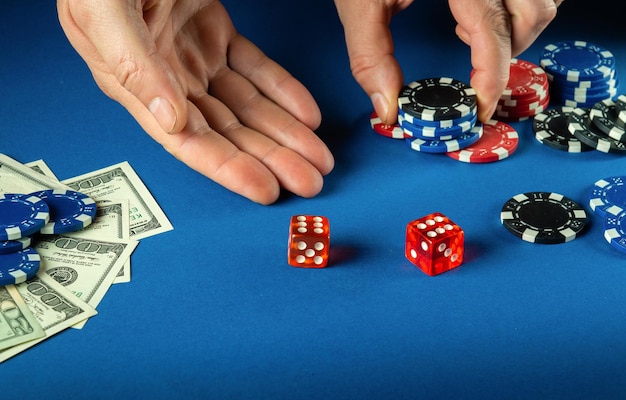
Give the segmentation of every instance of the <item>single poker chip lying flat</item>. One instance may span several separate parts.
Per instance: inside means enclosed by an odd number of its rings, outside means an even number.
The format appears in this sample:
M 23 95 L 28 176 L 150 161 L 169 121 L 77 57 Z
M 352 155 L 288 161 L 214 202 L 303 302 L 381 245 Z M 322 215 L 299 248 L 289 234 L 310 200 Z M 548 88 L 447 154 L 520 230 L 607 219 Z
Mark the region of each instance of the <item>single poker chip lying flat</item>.
M 405 139 L 411 148 L 416 151 L 428 153 L 444 153 L 465 148 L 471 145 L 480 139 L 483 134 L 483 126 L 481 123 L 477 123 L 469 132 L 463 134 L 457 138 L 449 140 L 427 140 L 409 137 Z
M 445 153 L 450 157 L 459 161 L 470 163 L 487 163 L 502 160 L 510 156 L 518 148 L 519 139 L 517 131 L 509 125 L 501 121 L 494 120 L 490 120 L 483 124 L 483 135 L 478 141 L 463 149 Z
M 395 139 L 404 139 L 403 129 L 397 124 L 390 125 L 384 124 L 375 111 L 370 114 L 370 123 L 373 130 L 377 133 L 383 136 Z
M 44 200 L 48 205 L 50 209 L 50 221 L 39 231 L 43 234 L 55 234 L 73 232 L 84 228 L 91 224 L 95 218 L 97 209 L 95 201 L 88 196 L 82 193 L 70 190 L 46 190 L 31 194 Z
M 611 52 L 597 45 L 583 41 L 563 41 L 545 46 L 540 58 L 540 65 L 549 73 L 556 77 L 569 81 L 594 80 L 599 80 L 606 79 L 615 68 L 615 57 Z
M 588 197 L 588 202 L 589 206 L 594 213 L 603 217 L 605 216 L 607 207 L 616 206 L 623 208 L 626 208 L 626 176 L 613 176 L 611 177 L 604 178 L 595 182 L 590 191 Z
M 477 106 L 477 99 L 475 90 L 465 83 L 448 77 L 430 78 L 411 82 L 401 89 L 398 99 L 398 106 L 404 112 L 422 120 L 431 121 L 435 121 L 461 118 L 468 115 L 476 112 Z
M 34 277 L 40 269 L 41 260 L 39 254 L 31 246 L 23 250 L 11 253 L 0 255 L 0 286 L 18 284 Z
M 583 143 L 568 130 L 569 116 L 574 109 L 573 107 L 562 106 L 543 111 L 534 117 L 532 125 L 536 140 L 545 145 L 555 149 L 572 153 L 576 153 L 593 150 L 593 148 Z
M 594 125 L 611 138 L 622 142 L 626 142 L 626 128 L 623 122 L 618 119 L 618 115 L 614 101 L 610 99 L 606 99 L 595 104 L 590 108 L 589 117 Z
M 587 220 L 587 215 L 583 207 L 574 201 L 558 193 L 544 192 L 529 192 L 514 196 L 503 205 L 500 218 L 506 229 L 523 240 L 531 243 L 548 244 L 558 244 L 568 242 L 575 239 L 585 228 Z
M 46 225 L 50 218 L 49 205 L 40 198 L 32 195 L 14 194 L 0 194 L 0 241 L 14 240 L 29 236 L 36 233 Z
M 604 236 L 608 243 L 614 248 L 623 253 L 626 253 L 626 209 L 616 206 L 612 206 L 607 208 L 604 223 Z
M 22 238 L 13 240 L 0 241 L 0 255 L 5 254 L 11 253 L 23 250 L 30 246 L 32 242 L 31 237 L 27 236 Z
M 610 138 L 596 127 L 592 122 L 589 116 L 589 108 L 575 108 L 570 114 L 568 125 L 568 130 L 579 140 L 589 146 L 599 151 L 606 153 L 626 153 L 626 144 L 614 139 Z

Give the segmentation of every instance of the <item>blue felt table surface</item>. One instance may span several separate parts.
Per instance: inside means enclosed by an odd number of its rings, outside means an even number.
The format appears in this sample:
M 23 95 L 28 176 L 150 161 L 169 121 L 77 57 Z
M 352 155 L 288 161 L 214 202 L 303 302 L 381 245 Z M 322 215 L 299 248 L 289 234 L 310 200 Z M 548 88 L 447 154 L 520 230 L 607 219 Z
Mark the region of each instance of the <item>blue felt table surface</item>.
M 626 259 L 604 241 L 601 220 L 590 214 L 590 227 L 582 237 L 563 245 L 536 245 L 521 241 L 502 228 L 499 217 L 502 204 L 515 194 L 531 191 L 556 191 L 584 204 L 590 187 L 599 178 L 626 174 L 626 156 L 596 152 L 569 155 L 537 143 L 529 121 L 513 124 L 520 136 L 519 148 L 507 161 L 481 165 L 461 163 L 444 156 L 411 152 L 405 143 L 374 134 L 369 126 L 370 101 L 351 76 L 341 25 L 331 1 L 225 2 L 238 29 L 310 88 L 324 114 L 319 133 L 333 151 L 337 164 L 320 195 L 309 200 L 287 195 L 274 205 L 262 207 L 226 190 L 177 161 L 145 134 L 124 109 L 99 91 L 84 63 L 70 46 L 58 24 L 54 2 L 3 1 L 0 16 L 0 151 L 22 162 L 44 159 L 61 180 L 128 160 L 173 223 L 173 231 L 142 240 L 132 256 L 132 283 L 113 285 L 83 330 L 66 330 L 0 365 L 1 396 L 6 399 L 129 398 L 342 398 L 618 399 L 626 397 Z M 469 49 L 454 35 L 454 22 L 443 0 L 418 1 L 392 22 L 397 54 L 407 80 L 446 75 L 467 81 L 470 67 Z M 626 77 L 626 32 L 615 11 L 603 11 L 608 3 L 568 0 L 562 6 L 557 19 L 520 58 L 537 63 L 543 45 L 554 41 L 579 39 L 598 43 L 615 53 L 618 76 Z M 427 276 L 404 258 L 405 226 L 410 221 L 435 211 L 444 212 L 466 232 L 465 262 L 460 268 L 435 277 Z M 289 217 L 302 213 L 326 215 L 331 223 L 331 267 L 321 270 L 292 268 L 285 261 Z

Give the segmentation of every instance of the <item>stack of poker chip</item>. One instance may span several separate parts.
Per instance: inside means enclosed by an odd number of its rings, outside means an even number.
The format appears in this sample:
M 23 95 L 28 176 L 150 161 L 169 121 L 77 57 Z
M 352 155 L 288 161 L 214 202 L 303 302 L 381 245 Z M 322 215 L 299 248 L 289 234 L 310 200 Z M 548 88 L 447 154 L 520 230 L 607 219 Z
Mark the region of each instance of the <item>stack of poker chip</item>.
M 595 103 L 590 107 L 557 106 L 536 115 L 532 125 L 535 137 L 539 142 L 553 148 L 569 152 L 584 152 L 595 149 L 601 152 L 626 154 L 626 95 L 620 95 L 616 100 L 606 99 Z
M 398 123 L 391 125 L 385 125 L 375 112 L 370 113 L 370 123 L 373 131 L 382 136 L 395 139 L 405 139 L 413 150 L 428 153 L 444 153 L 451 158 L 465 163 L 488 163 L 502 160 L 514 153 L 518 146 L 519 138 L 516 130 L 505 122 L 493 119 L 482 124 L 477 122 L 477 106 L 475 91 L 465 83 L 448 77 L 426 79 L 412 82 L 402 88 L 398 101 Z
M 545 110 L 550 103 L 549 84 L 548 76 L 540 66 L 525 60 L 521 60 L 517 58 L 511 59 L 510 68 L 509 80 L 505 89 L 498 102 L 496 110 L 493 118 L 515 122 L 528 119 Z
M 615 57 L 610 51 L 600 46 L 584 41 L 563 41 L 555 43 L 551 43 L 545 46 L 541 55 L 540 64 L 547 74 L 550 81 L 550 90 L 553 104 L 585 108 L 592 106 L 596 103 L 606 99 L 612 99 L 616 96 L 619 83 L 615 66 Z
M 605 240 L 614 248 L 622 253 L 626 253 L 626 176 L 610 176 L 612 177 L 602 178 L 595 182 L 588 194 L 588 204 L 595 215 L 602 219 L 604 236 Z
M 483 125 L 477 122 L 477 100 L 475 90 L 465 83 L 455 79 L 446 77 L 424 79 L 411 82 L 401 89 L 398 99 L 399 112 L 398 117 L 398 122 L 411 149 L 422 152 L 433 153 L 443 153 L 460 150 L 473 144 L 479 140 L 483 133 Z
M 0 286 L 18 284 L 34 277 L 40 269 L 41 260 L 33 245 L 35 234 L 57 234 L 77 231 L 91 224 L 96 216 L 96 205 L 94 200 L 82 193 L 69 190 L 44 190 L 35 193 L 27 194 L 0 194 Z

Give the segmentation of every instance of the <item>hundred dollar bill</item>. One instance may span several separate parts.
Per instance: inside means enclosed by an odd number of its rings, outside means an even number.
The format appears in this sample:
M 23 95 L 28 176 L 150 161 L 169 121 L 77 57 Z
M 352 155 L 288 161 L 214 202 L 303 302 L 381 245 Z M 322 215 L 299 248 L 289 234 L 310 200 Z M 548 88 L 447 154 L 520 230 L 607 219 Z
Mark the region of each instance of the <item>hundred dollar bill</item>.
M 88 237 L 98 239 L 111 238 L 128 240 L 130 238 L 129 219 L 129 204 L 128 200 L 100 200 L 96 201 L 97 209 L 97 214 L 92 224 L 79 231 L 66 234 L 71 237 Z M 129 258 L 120 270 L 113 281 L 113 283 L 126 283 L 131 281 L 131 262 Z
M 52 336 L 68 328 L 97 314 L 96 310 L 74 295 L 47 275 L 43 274 L 15 286 L 24 301 L 45 332 L 45 336 L 11 347 L 0 352 L 0 363 L 18 354 Z
M 37 172 L 26 166 L 3 154 L 0 154 L 0 193 L 21 193 L 26 194 L 41 190 L 52 189 L 60 189 L 67 190 L 71 188 L 54 179 Z
M 33 315 L 20 295 L 14 285 L 8 286 L 0 286 L 0 350 L 2 350 L 28 341 L 40 338 L 45 336 L 45 332 L 37 320 Z
M 95 309 L 110 287 L 114 278 L 137 246 L 138 242 L 133 240 L 113 239 L 101 239 L 65 236 L 66 235 L 42 235 L 34 246 L 43 261 L 39 274 L 45 273 Z
M 43 159 L 38 159 L 40 160 L 33 161 L 24 165 L 28 167 L 39 173 L 58 181 L 58 179 Z
M 87 194 L 95 200 L 112 199 L 128 199 L 130 208 L 130 239 L 138 240 L 174 229 L 171 223 L 152 195 L 128 162 L 122 162 L 106 168 L 62 181 L 74 190 Z

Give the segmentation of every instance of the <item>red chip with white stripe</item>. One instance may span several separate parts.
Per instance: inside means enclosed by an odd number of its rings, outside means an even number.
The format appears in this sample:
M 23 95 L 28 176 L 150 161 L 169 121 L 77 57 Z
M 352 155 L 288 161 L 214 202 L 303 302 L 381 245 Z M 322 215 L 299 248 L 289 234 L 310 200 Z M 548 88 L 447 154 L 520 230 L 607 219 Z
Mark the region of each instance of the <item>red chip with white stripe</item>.
M 391 125 L 384 124 L 375 111 L 370 115 L 370 121 L 372 129 L 377 133 L 383 136 L 395 139 L 404 139 L 404 133 L 402 127 L 398 123 Z
M 463 149 L 446 153 L 450 157 L 459 161 L 470 163 L 486 163 L 499 161 L 508 157 L 517 149 L 519 141 L 517 131 L 511 126 L 504 122 L 491 119 L 483 125 L 483 136 L 475 143 Z

